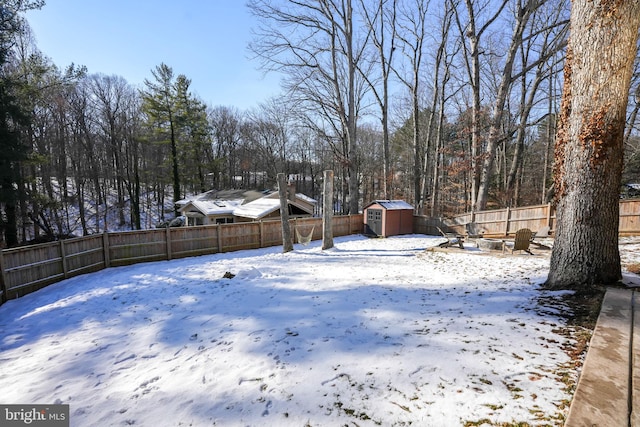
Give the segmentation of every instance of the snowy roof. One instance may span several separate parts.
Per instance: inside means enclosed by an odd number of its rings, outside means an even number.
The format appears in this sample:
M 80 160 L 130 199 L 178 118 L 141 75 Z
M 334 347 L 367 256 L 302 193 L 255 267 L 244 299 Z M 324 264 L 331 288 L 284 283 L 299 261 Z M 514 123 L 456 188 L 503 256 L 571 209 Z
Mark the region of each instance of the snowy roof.
M 240 200 L 244 202 L 249 202 L 260 198 L 264 196 L 266 192 L 262 192 L 253 190 L 217 190 L 213 189 L 206 192 L 187 197 L 174 203 L 181 207 L 192 201 L 217 202 L 223 202 Z
M 413 206 L 406 202 L 402 200 L 376 200 L 368 205 L 367 207 L 373 204 L 379 204 L 384 208 L 388 210 L 398 210 L 413 209 Z
M 257 219 L 276 211 L 280 208 L 280 203 L 279 199 L 267 198 L 262 198 L 248 203 L 238 207 L 233 211 L 234 215 L 248 218 Z
M 279 198 L 277 193 L 271 193 L 265 196 L 264 192 L 237 190 L 230 190 L 222 191 L 212 190 L 208 192 L 199 194 L 190 198 L 184 199 L 177 202 L 181 212 L 187 213 L 195 209 L 205 215 L 222 215 L 226 214 L 231 215 L 254 219 L 259 219 L 279 209 L 280 203 Z M 296 193 L 295 198 L 299 200 L 313 205 L 318 203 L 315 199 L 300 193 Z M 288 203 L 295 204 L 291 199 Z M 221 196 L 228 196 L 229 198 L 224 198 Z
M 295 196 L 295 198 L 305 201 L 308 203 L 313 204 L 317 204 L 318 202 L 318 201 L 308 196 L 301 193 L 296 193 Z
M 243 199 L 238 199 L 234 200 L 193 200 L 189 201 L 180 209 L 183 213 L 189 211 L 189 206 L 192 206 L 205 215 L 212 215 L 233 214 L 234 210 L 243 203 Z

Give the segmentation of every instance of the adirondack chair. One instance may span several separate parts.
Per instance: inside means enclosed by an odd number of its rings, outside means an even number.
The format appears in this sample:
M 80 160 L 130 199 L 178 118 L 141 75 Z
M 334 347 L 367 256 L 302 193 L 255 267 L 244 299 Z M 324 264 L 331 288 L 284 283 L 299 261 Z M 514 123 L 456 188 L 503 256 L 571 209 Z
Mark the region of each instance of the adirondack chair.
M 482 238 L 484 233 L 484 230 L 483 230 L 479 227 L 477 223 L 466 223 L 465 226 L 466 233 L 466 237 L 471 239 L 476 238 Z
M 464 236 L 457 233 L 448 232 L 444 232 L 440 227 L 436 227 L 440 233 L 446 240 L 446 242 L 440 243 L 438 246 L 442 248 L 450 247 L 456 245 L 461 249 L 464 249 L 463 242 L 464 244 Z
M 549 247 L 543 244 L 536 241 L 536 239 L 547 237 L 549 236 L 550 232 L 550 226 L 546 226 L 541 228 L 537 231 L 533 232 L 530 243 L 540 248 L 545 249 L 550 249 Z
M 511 250 L 512 255 L 514 251 L 521 250 L 533 255 L 530 249 L 529 249 L 533 234 L 533 232 L 529 229 L 523 228 L 525 229 L 519 229 L 516 233 L 513 247 Z

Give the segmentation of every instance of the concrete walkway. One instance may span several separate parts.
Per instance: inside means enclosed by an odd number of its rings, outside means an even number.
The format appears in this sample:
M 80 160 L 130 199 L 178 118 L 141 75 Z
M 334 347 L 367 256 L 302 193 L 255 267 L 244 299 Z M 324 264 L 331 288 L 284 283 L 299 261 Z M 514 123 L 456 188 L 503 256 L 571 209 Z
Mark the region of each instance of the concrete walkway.
M 606 292 L 601 309 L 566 422 L 564 427 L 640 427 L 640 290 L 610 288 Z

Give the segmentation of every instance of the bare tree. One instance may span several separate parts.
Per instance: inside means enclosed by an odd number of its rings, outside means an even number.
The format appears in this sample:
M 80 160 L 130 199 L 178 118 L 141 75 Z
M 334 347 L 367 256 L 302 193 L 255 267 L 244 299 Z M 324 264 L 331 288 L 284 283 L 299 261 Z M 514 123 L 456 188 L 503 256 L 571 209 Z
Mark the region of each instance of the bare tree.
M 382 178 L 382 190 L 385 199 L 390 199 L 393 176 L 391 169 L 391 158 L 389 144 L 389 87 L 394 54 L 396 47 L 396 40 L 397 0 L 380 0 L 369 9 L 371 3 L 360 0 L 362 13 L 371 34 L 370 40 L 375 48 L 377 59 L 373 62 L 380 62 L 379 79 L 375 80 L 370 76 L 368 70 L 363 70 L 359 67 L 363 77 L 369 85 L 380 110 L 380 122 L 382 129 L 383 163 Z
M 489 17 L 483 25 L 479 26 L 476 19 L 477 9 L 483 9 L 487 7 L 486 3 L 482 6 L 478 6 L 475 0 L 465 0 L 467 18 L 468 22 L 464 23 L 463 13 L 456 7 L 456 22 L 462 38 L 468 38 L 468 44 L 463 42 L 463 58 L 468 77 L 471 90 L 471 133 L 470 156 L 472 175 L 470 192 L 472 209 L 475 209 L 480 182 L 481 124 L 480 119 L 482 107 L 481 100 L 481 64 L 480 57 L 481 53 L 480 44 L 482 36 L 498 17 L 507 4 L 509 0 L 501 0 L 499 6 Z
M 595 285 L 613 283 L 621 278 L 620 256 L 618 246 L 619 204 L 618 198 L 623 162 L 623 142 L 630 82 L 637 51 L 638 33 L 640 26 L 640 2 L 632 0 L 616 1 L 574 0 L 572 5 L 569 42 L 564 72 L 565 79 L 556 144 L 555 175 L 555 186 L 558 205 L 556 235 L 546 286 L 555 289 L 567 288 L 582 289 Z
M 432 154 L 433 171 L 432 175 L 431 194 L 430 215 L 435 216 L 438 209 L 438 203 L 440 183 L 441 149 L 444 139 L 442 130 L 445 122 L 445 105 L 448 98 L 445 91 L 450 78 L 451 59 L 448 50 L 450 32 L 455 6 L 454 1 L 448 0 L 443 5 L 444 12 L 440 22 L 439 42 L 434 61 L 432 98 L 431 103 L 431 113 L 427 130 L 427 141 L 434 139 Z M 421 189 L 423 198 L 427 199 L 427 191 L 429 187 L 427 181 L 428 170 L 427 166 L 429 162 L 424 161 Z
M 243 119 L 243 115 L 235 108 L 222 106 L 218 106 L 209 111 L 209 120 L 211 127 L 213 149 L 211 153 L 212 157 L 209 162 L 212 166 L 209 173 L 212 179 L 212 185 L 217 188 L 231 188 L 235 183 L 231 180 L 236 174 L 239 167 L 237 163 L 237 151 L 242 137 L 241 135 Z
M 400 48 L 408 64 L 409 69 L 406 73 L 398 67 L 394 68 L 395 73 L 410 92 L 414 158 L 413 167 L 413 191 L 415 207 L 420 210 L 423 203 L 421 196 L 421 177 L 425 151 L 422 141 L 420 119 L 421 102 L 420 98 L 421 92 L 421 67 L 423 63 L 423 50 L 426 34 L 427 15 L 429 4 L 429 0 L 411 0 L 400 9 L 398 23 L 398 38 L 400 42 Z
M 506 197 L 505 204 L 509 206 L 517 205 L 519 198 L 519 182 L 518 177 L 522 176 L 525 150 L 525 138 L 530 124 L 532 111 L 544 95 L 539 89 L 544 81 L 548 81 L 551 88 L 553 81 L 553 71 L 563 58 L 560 54 L 568 29 L 568 22 L 565 18 L 565 12 L 563 8 L 556 5 L 551 5 L 548 9 L 538 9 L 534 14 L 529 32 L 523 35 L 523 39 L 519 47 L 521 72 L 514 73 L 514 78 L 519 79 L 520 83 L 519 95 L 520 99 L 517 112 L 518 121 L 511 164 L 506 175 L 505 191 Z M 547 103 L 551 105 L 543 119 L 550 123 L 552 111 L 552 95 L 550 91 L 547 95 Z M 533 66 L 533 73 L 528 72 Z M 533 124 L 537 124 L 537 119 Z
M 356 158 L 357 140 L 357 123 L 360 105 L 364 93 L 362 81 L 356 73 L 357 65 L 362 60 L 367 33 L 360 35 L 351 0 L 315 0 L 307 2 L 292 0 L 250 0 L 248 4 L 251 11 L 261 22 L 255 41 L 250 44 L 251 51 L 263 61 L 263 67 L 268 70 L 280 70 L 288 75 L 285 86 L 292 95 L 309 106 L 309 111 L 315 114 L 329 126 L 330 132 L 343 146 L 333 146 L 341 156 L 347 170 L 349 205 L 349 212 L 358 213 L 359 193 Z
M 496 149 L 502 137 L 501 127 L 505 113 L 505 107 L 510 90 L 514 80 L 513 70 L 519 47 L 523 41 L 523 35 L 531 16 L 543 2 L 539 0 L 519 0 L 516 5 L 514 26 L 511 41 L 507 51 L 494 103 L 492 109 L 491 119 L 487 144 L 480 170 L 480 179 L 478 183 L 478 189 L 475 206 L 476 210 L 482 210 L 486 208 L 488 199 L 489 189 L 491 182 Z
M 289 252 L 293 250 L 292 236 L 289 221 L 288 191 L 286 177 L 284 173 L 279 173 L 277 176 L 278 189 L 280 205 L 281 228 L 282 232 L 283 248 L 283 253 Z

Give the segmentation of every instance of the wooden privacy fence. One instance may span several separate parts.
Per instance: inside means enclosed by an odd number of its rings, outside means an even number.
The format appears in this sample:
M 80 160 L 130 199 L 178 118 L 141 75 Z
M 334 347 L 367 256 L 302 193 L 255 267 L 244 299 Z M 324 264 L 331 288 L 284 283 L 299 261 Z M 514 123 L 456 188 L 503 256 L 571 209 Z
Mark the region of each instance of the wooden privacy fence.
M 168 260 L 176 258 L 282 245 L 281 224 L 279 220 L 268 221 L 121 232 L 113 232 L 43 244 L 0 251 L 0 303 L 26 294 L 66 278 L 111 267 L 150 261 Z M 413 233 L 439 235 L 436 227 L 448 227 L 465 234 L 465 224 L 475 222 L 487 237 L 498 237 L 515 234 L 519 228 L 528 228 L 535 231 L 547 226 L 553 231 L 555 227 L 556 214 L 551 204 L 526 207 L 502 209 L 469 213 L 456 216 L 449 220 L 414 215 Z M 640 235 L 640 199 L 620 200 L 620 216 L 619 235 Z M 363 232 L 363 214 L 333 217 L 333 236 L 343 236 Z M 296 228 L 305 236 L 313 229 L 312 240 L 322 239 L 322 218 L 299 218 L 290 220 L 294 237 Z
M 434 234 L 439 234 L 435 227 L 445 225 L 459 233 L 465 234 L 465 225 L 469 223 L 476 223 L 479 229 L 484 231 L 484 235 L 488 237 L 501 237 L 515 234 L 520 228 L 528 228 L 535 231 L 548 226 L 551 231 L 555 230 L 556 220 L 556 213 L 554 207 L 550 204 L 532 206 L 501 209 L 468 213 L 455 216 L 449 220 L 441 220 L 423 217 L 425 219 L 414 221 L 414 229 L 415 233 Z M 626 199 L 619 202 L 620 209 L 619 216 L 619 235 L 640 235 L 640 199 Z
M 0 303 L 22 296 L 64 279 L 114 266 L 120 266 L 143 262 L 166 260 L 194 256 L 281 245 L 282 241 L 281 224 L 279 220 L 266 221 L 120 232 L 113 232 L 0 251 Z M 363 232 L 363 215 L 333 216 L 333 236 L 343 236 Z M 313 229 L 312 241 L 322 239 L 322 218 L 299 218 L 290 220 L 294 237 L 296 228 L 305 236 Z

